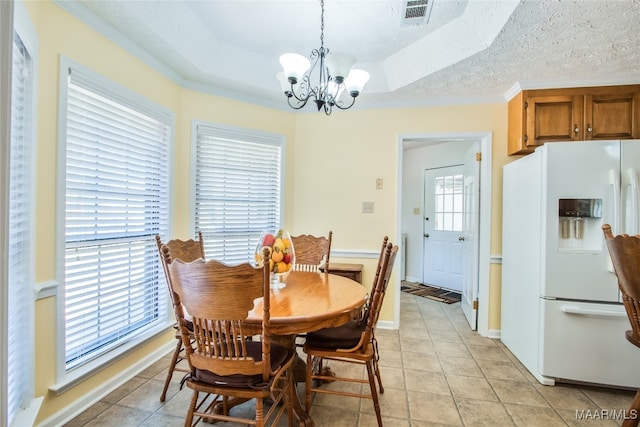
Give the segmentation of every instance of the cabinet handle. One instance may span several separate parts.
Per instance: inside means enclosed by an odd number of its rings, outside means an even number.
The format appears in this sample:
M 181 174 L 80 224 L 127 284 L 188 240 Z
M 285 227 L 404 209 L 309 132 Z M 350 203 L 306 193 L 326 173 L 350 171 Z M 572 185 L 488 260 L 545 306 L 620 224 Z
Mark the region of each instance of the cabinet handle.
M 574 125 L 574 131 L 577 135 L 579 133 L 580 129 L 577 125 Z
M 587 130 L 588 132 L 592 132 L 593 130 L 591 126 L 589 125 L 591 124 L 587 124 Z

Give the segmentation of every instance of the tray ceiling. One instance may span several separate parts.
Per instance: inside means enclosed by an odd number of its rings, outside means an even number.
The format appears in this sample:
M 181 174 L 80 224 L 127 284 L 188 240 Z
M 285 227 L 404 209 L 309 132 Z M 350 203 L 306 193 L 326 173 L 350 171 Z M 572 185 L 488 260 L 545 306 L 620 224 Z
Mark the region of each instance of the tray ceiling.
M 325 0 L 325 48 L 354 53 L 358 59 L 357 67 L 369 70 L 371 77 L 357 103 L 358 107 L 387 107 L 499 101 L 509 99 L 518 89 L 640 83 L 640 0 L 567 1 L 549 0 L 510 1 L 506 0 L 431 0 L 429 19 L 404 19 L 406 0 Z M 285 99 L 274 76 L 280 69 L 278 58 L 283 52 L 296 52 L 306 56 L 320 44 L 320 6 L 317 0 L 250 1 L 124 0 L 61 0 L 56 3 L 183 86 L 268 106 L 286 108 Z

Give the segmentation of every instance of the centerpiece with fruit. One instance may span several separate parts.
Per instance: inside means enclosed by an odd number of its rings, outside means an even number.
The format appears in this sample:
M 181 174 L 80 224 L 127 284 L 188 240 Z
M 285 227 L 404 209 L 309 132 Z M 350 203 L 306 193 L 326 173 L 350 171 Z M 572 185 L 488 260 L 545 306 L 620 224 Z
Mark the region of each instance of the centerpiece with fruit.
M 271 288 L 275 289 L 279 289 L 285 286 L 280 280 L 280 275 L 291 270 L 295 263 L 295 253 L 291 238 L 288 232 L 281 229 L 275 233 L 267 232 L 263 232 L 260 237 L 256 247 L 255 260 L 257 266 L 263 267 L 263 252 L 266 247 L 270 251 L 270 257 Z

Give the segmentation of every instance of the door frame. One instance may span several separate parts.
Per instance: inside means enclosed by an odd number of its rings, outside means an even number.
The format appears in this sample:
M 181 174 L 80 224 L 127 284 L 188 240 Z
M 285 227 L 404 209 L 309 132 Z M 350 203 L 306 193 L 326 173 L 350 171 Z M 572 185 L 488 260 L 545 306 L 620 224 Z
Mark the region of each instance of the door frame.
M 471 140 L 480 141 L 480 150 L 482 157 L 480 168 L 480 180 L 479 187 L 480 191 L 479 228 L 478 291 L 478 300 L 477 323 L 478 333 L 482 336 L 490 336 L 489 321 L 489 307 L 490 267 L 492 260 L 490 253 L 492 212 L 491 207 L 492 171 L 492 133 L 488 131 L 476 132 L 425 133 L 411 134 L 399 134 L 397 141 L 397 162 L 396 169 L 397 173 L 396 232 L 397 237 L 402 235 L 402 192 L 403 184 L 402 180 L 403 172 L 404 143 L 408 140 L 412 141 L 421 140 L 428 142 Z M 399 325 L 400 317 L 400 286 L 395 286 L 394 324 Z M 400 284 L 400 269 L 395 269 L 393 278 Z

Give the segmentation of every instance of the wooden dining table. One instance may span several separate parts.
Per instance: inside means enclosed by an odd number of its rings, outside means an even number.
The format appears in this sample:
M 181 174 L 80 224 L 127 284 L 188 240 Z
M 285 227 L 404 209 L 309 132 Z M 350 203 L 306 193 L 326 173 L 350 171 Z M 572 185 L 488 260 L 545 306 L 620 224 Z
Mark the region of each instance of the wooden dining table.
M 354 312 L 364 305 L 368 294 L 367 289 L 359 283 L 346 277 L 332 274 L 310 272 L 292 271 L 281 276 L 281 281 L 284 287 L 271 290 L 270 301 L 270 318 L 272 337 L 272 342 L 282 345 L 295 347 L 295 335 L 330 327 L 340 326 L 349 322 Z M 306 414 L 299 401 L 296 393 L 294 400 L 294 410 L 300 426 L 314 426 L 313 420 Z M 247 320 L 247 325 L 255 324 L 257 327 L 262 321 L 262 298 L 257 298 Z M 304 379 L 306 363 L 298 358 L 294 364 L 294 375 L 297 380 Z

